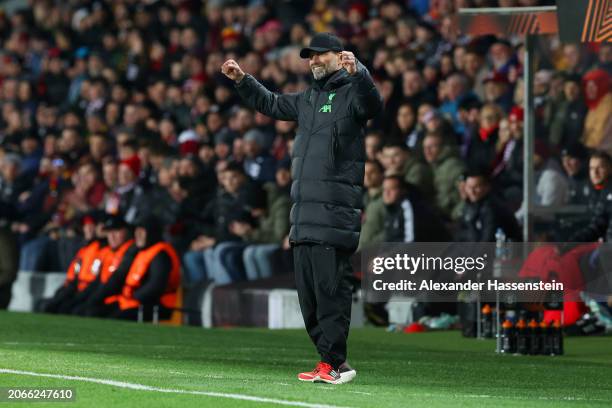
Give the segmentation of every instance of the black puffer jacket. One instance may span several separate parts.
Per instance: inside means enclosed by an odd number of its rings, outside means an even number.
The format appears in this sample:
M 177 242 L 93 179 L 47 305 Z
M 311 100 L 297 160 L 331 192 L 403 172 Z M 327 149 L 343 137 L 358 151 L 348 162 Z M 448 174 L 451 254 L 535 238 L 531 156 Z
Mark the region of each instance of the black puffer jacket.
M 294 203 L 290 214 L 291 228 L 289 237 L 292 244 L 309 242 L 329 245 L 351 251 L 356 250 L 359 240 L 365 160 L 364 129 L 366 121 L 376 115 L 382 106 L 382 100 L 366 68 L 359 62 L 357 72 L 352 75 L 342 69 L 330 75 L 327 80 L 317 81 L 302 93 L 277 95 L 269 91 L 250 75 L 246 75 L 236 87 L 241 97 L 253 108 L 275 119 L 298 122 L 292 158 L 292 178 L 291 197 Z
M 577 231 L 568 238 L 567 242 L 591 242 L 596 241 L 602 238 L 607 242 L 612 242 L 612 191 L 609 187 L 599 190 L 592 190 L 593 196 L 589 199 L 588 210 L 592 215 L 591 220 L 588 225 Z
M 459 229 L 455 238 L 456 241 L 469 242 L 496 242 L 495 234 L 500 227 L 508 239 L 514 242 L 519 242 L 522 240 L 520 227 L 513 213 L 501 202 L 490 195 L 476 203 L 467 202 L 464 208 Z

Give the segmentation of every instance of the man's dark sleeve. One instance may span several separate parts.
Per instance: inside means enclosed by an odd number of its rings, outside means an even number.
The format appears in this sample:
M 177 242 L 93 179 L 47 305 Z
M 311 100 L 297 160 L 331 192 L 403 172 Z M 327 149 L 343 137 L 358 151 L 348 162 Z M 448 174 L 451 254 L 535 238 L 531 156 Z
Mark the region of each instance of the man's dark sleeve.
M 300 93 L 283 94 L 279 95 L 269 91 L 250 74 L 246 74 L 240 82 L 235 86 L 238 93 L 245 102 L 252 108 L 268 116 L 278 120 L 291 121 L 297 121 L 298 117 L 298 101 L 300 97 Z
M 357 61 L 357 71 L 350 76 L 351 80 L 356 91 L 355 97 L 352 101 L 353 108 L 356 115 L 361 118 L 366 120 L 372 118 L 377 115 L 382 108 L 383 104 L 382 98 L 379 93 L 366 67 L 361 62 Z
M 81 303 L 86 302 L 95 291 L 99 288 L 100 284 L 100 275 L 98 275 L 95 280 L 88 285 L 83 291 L 77 293 L 75 297 L 75 304 L 77 303 Z
M 107 297 L 121 293 L 127 275 L 134 259 L 138 252 L 138 248 L 133 244 L 126 252 L 116 271 L 110 277 L 106 284 L 100 285 L 90 297 L 88 303 L 91 304 L 102 304 Z
M 77 293 L 78 283 L 78 278 L 76 275 L 74 279 L 66 284 L 59 287 L 55 293 L 53 297 L 54 298 L 63 299 L 76 293 Z
M 158 303 L 161 296 L 163 294 L 168 282 L 172 266 L 171 259 L 165 251 L 162 251 L 154 257 L 145 276 L 144 281 L 140 287 L 136 289 L 133 296 L 143 304 L 153 304 Z
M 568 242 L 593 242 L 604 236 L 605 233 L 608 226 L 609 218 L 609 214 L 605 204 L 603 204 L 598 206 L 593 217 L 590 222 L 589 225 L 577 231 L 569 237 Z
M 482 231 L 481 233 L 480 242 L 494 242 L 497 229 L 498 225 L 496 221 L 497 219 L 494 208 L 490 204 L 483 207 L 481 214 Z

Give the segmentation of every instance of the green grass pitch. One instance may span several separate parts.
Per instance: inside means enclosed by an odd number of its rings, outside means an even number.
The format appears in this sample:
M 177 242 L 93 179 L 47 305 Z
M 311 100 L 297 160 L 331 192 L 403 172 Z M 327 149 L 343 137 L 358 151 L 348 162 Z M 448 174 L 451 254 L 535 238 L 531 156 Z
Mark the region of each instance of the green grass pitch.
M 566 355 L 558 357 L 495 355 L 493 342 L 462 338 L 458 331 L 405 335 L 372 328 L 352 330 L 349 341 L 349 360 L 359 373 L 353 383 L 337 386 L 297 382 L 297 371 L 311 369 L 318 360 L 304 330 L 220 329 L 182 328 L 89 319 L 0 312 L 0 387 L 70 387 L 76 389 L 76 401 L 65 403 L 38 403 L 33 406 L 70 407 L 242 407 L 282 406 L 389 407 L 612 407 L 612 337 L 568 338 L 565 343 Z M 145 390 L 73 379 L 40 377 L 3 372 L 2 369 L 113 381 L 155 387 Z M 30 403 L 0 403 L 0 408 L 7 406 L 25 407 Z

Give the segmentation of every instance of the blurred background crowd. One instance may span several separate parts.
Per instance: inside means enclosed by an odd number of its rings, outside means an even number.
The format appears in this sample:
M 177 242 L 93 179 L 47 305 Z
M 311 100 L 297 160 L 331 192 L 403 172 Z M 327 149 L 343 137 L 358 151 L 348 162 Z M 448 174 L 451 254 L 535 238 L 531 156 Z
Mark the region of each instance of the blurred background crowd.
M 325 0 L 305 1 L 283 0 L 98 0 L 29 0 L 16 10 L 0 10 L 0 257 L 6 271 L 0 284 L 4 289 L 17 271 L 64 271 L 83 241 L 83 222 L 103 222 L 106 214 L 120 215 L 128 223 L 153 214 L 163 228 L 165 238 L 181 255 L 184 285 L 211 279 L 220 284 L 262 278 L 291 270 L 288 240 L 291 174 L 290 159 L 296 124 L 271 119 L 245 107 L 220 67 L 230 57 L 274 92 L 302 91 L 312 81 L 308 63 L 297 55 L 314 32 L 334 31 L 369 69 L 384 100 L 384 111 L 368 123 L 363 229 L 360 247 L 381 241 L 494 241 L 499 234 L 510 240 L 521 240 L 523 157 L 523 39 L 458 35 L 452 21 L 459 7 L 550 5 L 552 1 L 524 0 Z M 556 209 L 566 205 L 581 205 L 590 229 L 560 228 L 551 236 L 550 220 L 539 232 L 548 232 L 548 239 L 579 239 L 594 241 L 607 234 L 609 193 L 607 185 L 612 145 L 612 44 L 561 44 L 555 36 L 537 39 L 535 176 L 536 205 Z M 589 225 L 594 212 L 601 218 Z

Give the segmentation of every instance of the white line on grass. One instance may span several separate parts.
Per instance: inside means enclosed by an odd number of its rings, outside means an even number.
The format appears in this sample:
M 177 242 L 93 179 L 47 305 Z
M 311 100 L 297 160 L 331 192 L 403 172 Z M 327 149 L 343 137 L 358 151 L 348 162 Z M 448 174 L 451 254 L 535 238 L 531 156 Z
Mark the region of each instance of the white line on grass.
M 597 398 L 589 398 L 565 396 L 559 397 L 558 398 L 542 396 L 538 397 L 525 397 L 517 396 L 499 395 L 477 394 L 444 394 L 447 396 L 451 396 L 455 398 L 464 398 L 487 399 L 503 399 L 516 400 L 531 401 L 535 399 L 537 400 L 552 401 L 577 401 L 600 402 L 607 402 L 610 400 Z M 410 394 L 402 393 L 403 396 L 409 396 L 419 398 L 430 398 L 439 399 L 442 394 L 424 393 L 414 393 Z
M 0 368 L 0 374 L 9 374 L 39 377 L 53 378 L 65 380 L 70 380 L 94 383 L 108 385 L 128 389 L 143 391 L 149 391 L 163 393 L 198 395 L 248 401 L 266 403 L 270 403 L 289 406 L 295 406 L 311 408 L 349 408 L 323 404 L 317 404 L 295 401 L 259 397 L 240 394 L 225 393 L 175 389 L 161 388 L 135 383 L 131 383 L 112 380 L 86 377 L 51 374 L 33 372 Z

